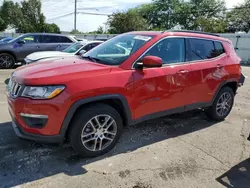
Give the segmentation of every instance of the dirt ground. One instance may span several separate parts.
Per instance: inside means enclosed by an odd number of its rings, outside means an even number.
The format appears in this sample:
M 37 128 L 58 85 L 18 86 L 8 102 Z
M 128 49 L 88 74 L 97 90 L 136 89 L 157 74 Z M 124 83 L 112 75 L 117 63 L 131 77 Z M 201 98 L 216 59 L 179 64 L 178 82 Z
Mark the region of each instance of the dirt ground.
M 44 145 L 18 139 L 12 130 L 5 97 L 5 86 L 3 82 L 10 75 L 10 70 L 0 70 L 0 187 L 57 187 L 112 188 L 178 188 L 182 187 L 189 188 L 215 188 L 219 187 L 238 188 L 250 188 L 250 142 L 246 140 L 250 131 L 250 82 L 247 78 L 244 87 L 239 89 L 232 112 L 226 120 L 218 123 L 208 120 L 203 113 L 198 111 L 175 116 L 161 118 L 125 128 L 125 131 L 121 139 L 114 149 L 106 155 L 91 159 L 81 159 L 74 153 L 69 145 L 65 144 L 60 146 L 56 145 Z M 250 67 L 243 67 L 243 71 L 250 79 Z

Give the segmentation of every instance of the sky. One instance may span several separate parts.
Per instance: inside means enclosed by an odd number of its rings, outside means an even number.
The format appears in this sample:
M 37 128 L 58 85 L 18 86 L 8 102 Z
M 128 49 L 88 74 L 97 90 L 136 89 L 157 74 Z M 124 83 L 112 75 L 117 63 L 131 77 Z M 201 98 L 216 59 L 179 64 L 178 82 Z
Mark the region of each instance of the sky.
M 74 27 L 74 14 L 70 14 L 74 12 L 74 0 L 42 0 L 42 10 L 45 16 L 48 23 L 54 23 L 58 25 L 62 31 L 71 31 Z M 110 14 L 116 11 L 126 10 L 126 9 L 135 7 L 141 4 L 151 2 L 151 0 L 77 0 L 77 7 L 79 8 L 78 12 L 83 12 L 105 14 Z M 78 13 L 77 16 L 77 29 L 83 32 L 87 32 L 96 30 L 99 26 L 103 26 L 105 29 L 105 23 L 107 20 L 107 16 L 99 15 L 90 15 Z M 236 5 L 243 2 L 245 0 L 225 0 L 226 2 L 227 8 L 231 8 Z M 67 16 L 59 18 L 57 17 L 64 15 L 67 14 L 69 15 Z M 16 2 L 20 2 L 22 0 L 13 0 Z

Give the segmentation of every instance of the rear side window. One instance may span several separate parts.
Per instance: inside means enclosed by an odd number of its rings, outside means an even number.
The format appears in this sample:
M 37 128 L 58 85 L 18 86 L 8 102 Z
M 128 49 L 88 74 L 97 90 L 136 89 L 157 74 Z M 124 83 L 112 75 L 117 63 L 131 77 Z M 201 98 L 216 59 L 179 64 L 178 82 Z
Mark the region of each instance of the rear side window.
M 89 44 L 84 47 L 84 50 L 88 51 L 97 46 L 98 45 L 100 44 L 98 43 L 91 43 L 93 44 Z
M 215 54 L 216 56 L 220 56 L 221 54 L 225 53 L 224 47 L 223 46 L 221 42 L 216 41 L 214 42 L 215 48 Z
M 189 57 L 191 61 L 199 60 L 208 59 L 215 57 L 215 50 L 214 46 L 213 41 L 209 40 L 197 39 L 189 39 L 191 48 L 190 51 L 190 57 Z
M 63 43 L 72 43 L 72 41 L 67 37 L 61 36 L 60 35 L 59 40 L 58 42 Z
M 57 43 L 58 41 L 58 40 L 57 36 L 47 35 L 43 35 L 43 43 Z

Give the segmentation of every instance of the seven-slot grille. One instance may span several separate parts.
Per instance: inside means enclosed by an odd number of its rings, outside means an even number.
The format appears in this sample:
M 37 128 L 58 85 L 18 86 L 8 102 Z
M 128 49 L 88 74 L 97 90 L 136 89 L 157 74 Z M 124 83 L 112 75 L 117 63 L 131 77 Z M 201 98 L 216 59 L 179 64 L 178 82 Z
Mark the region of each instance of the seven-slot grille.
M 15 98 L 16 97 L 18 97 L 22 88 L 22 86 L 16 82 L 10 79 L 8 87 L 8 91 L 11 96 Z

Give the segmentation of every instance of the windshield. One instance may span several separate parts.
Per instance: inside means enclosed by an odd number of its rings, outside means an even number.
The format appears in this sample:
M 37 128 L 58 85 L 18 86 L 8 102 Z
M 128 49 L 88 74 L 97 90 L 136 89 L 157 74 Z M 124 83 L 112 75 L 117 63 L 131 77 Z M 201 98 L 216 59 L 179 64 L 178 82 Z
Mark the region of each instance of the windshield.
M 121 64 L 140 48 L 146 43 L 151 40 L 154 36 L 150 35 L 150 36 L 143 35 L 129 34 L 124 34 L 113 38 L 98 46 L 89 51 L 89 52 L 85 53 L 82 57 L 90 57 L 90 58 L 98 60 L 98 64 L 99 63 L 110 65 L 119 65 Z
M 8 41 L 8 43 L 11 43 L 16 41 L 20 39 L 24 36 L 26 35 L 21 35 L 17 37 L 12 39 L 13 40 Z
M 74 53 L 78 51 L 84 44 L 79 42 L 77 42 L 71 45 L 65 49 L 64 48 L 63 52 L 70 53 Z

